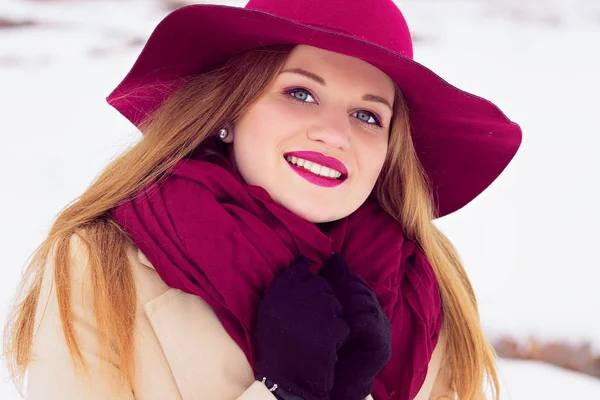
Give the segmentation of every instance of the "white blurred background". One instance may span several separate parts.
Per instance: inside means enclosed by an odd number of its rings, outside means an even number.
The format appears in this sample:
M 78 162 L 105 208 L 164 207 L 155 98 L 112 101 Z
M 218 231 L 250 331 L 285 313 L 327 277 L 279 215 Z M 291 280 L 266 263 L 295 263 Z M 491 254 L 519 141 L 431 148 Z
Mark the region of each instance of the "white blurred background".
M 456 86 L 490 99 L 524 129 L 523 145 L 511 165 L 493 185 L 467 207 L 436 222 L 456 245 L 469 273 L 479 301 L 483 326 L 502 356 L 521 358 L 499 360 L 503 399 L 600 399 L 600 306 L 598 241 L 600 220 L 600 157 L 596 154 L 600 147 L 600 0 L 398 0 L 415 39 L 415 58 Z M 140 137 L 138 131 L 103 100 L 128 71 L 152 29 L 171 8 L 185 2 L 149 0 L 0 0 L 0 174 L 0 252 L 3 261 L 0 271 L 0 323 L 4 318 L 27 259 L 44 237 L 58 212 L 86 189 L 101 169 L 115 156 Z M 2 367 L 0 398 L 10 400 L 19 398 Z M 215 1 L 210 3 L 243 6 L 245 1 Z M 545 360 L 580 371 L 570 371 L 535 360 Z

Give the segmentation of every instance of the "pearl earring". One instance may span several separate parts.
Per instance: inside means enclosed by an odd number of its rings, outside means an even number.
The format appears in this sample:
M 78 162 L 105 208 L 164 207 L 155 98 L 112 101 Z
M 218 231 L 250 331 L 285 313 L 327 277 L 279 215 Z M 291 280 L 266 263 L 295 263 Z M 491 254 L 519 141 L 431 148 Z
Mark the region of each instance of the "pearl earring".
M 221 139 L 225 139 L 227 137 L 228 133 L 228 131 L 224 128 L 219 131 L 219 136 Z

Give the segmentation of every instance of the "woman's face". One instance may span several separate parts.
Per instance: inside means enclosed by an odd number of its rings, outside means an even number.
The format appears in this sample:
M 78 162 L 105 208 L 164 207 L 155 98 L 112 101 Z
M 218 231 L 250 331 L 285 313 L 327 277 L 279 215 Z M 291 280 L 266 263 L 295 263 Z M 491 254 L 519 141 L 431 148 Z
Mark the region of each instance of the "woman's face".
M 232 142 L 231 157 L 239 172 L 247 184 L 263 187 L 273 199 L 295 214 L 315 223 L 337 220 L 354 212 L 367 199 L 375 184 L 385 159 L 395 91 L 393 81 L 384 73 L 362 60 L 313 47 L 300 45 L 293 49 L 280 74 L 266 91 L 236 123 L 227 141 Z

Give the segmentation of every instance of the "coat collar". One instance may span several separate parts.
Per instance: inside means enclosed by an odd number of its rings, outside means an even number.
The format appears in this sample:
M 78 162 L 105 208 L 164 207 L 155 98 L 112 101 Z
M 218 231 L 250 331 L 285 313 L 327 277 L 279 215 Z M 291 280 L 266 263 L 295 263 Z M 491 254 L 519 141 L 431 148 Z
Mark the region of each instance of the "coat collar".
M 160 344 L 183 399 L 188 400 L 215 398 L 238 398 L 255 380 L 253 372 L 243 352 L 228 334 L 210 306 L 198 296 L 191 295 L 174 288 L 170 288 L 143 305 L 144 312 Z M 151 264 L 140 251 L 137 258 L 145 265 L 153 269 Z

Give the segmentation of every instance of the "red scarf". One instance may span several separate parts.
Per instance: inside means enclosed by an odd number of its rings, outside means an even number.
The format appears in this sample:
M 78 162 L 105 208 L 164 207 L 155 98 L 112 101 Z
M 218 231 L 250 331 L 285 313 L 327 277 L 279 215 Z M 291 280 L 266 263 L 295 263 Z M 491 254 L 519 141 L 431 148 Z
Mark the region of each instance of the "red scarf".
M 334 250 L 344 253 L 350 271 L 362 277 L 376 293 L 381 305 L 392 324 L 392 357 L 374 381 L 373 395 L 375 399 L 409 400 L 415 397 L 425 378 L 428 364 L 437 341 L 442 321 L 441 302 L 437 280 L 428 261 L 415 243 L 404 238 L 399 224 L 379 207 L 375 200 L 368 200 L 350 216 L 320 227 L 299 217 L 275 202 L 263 188 L 245 184 L 225 157 L 220 156 L 210 162 L 199 158 L 191 158 L 180 161 L 165 180 L 149 185 L 138 196 L 112 210 L 112 215 L 151 262 L 160 276 L 169 286 L 200 297 L 212 307 L 226 330 L 243 351 L 253 368 L 252 328 L 258 304 L 278 276 L 302 254 L 313 261 L 313 270 L 316 274 Z

